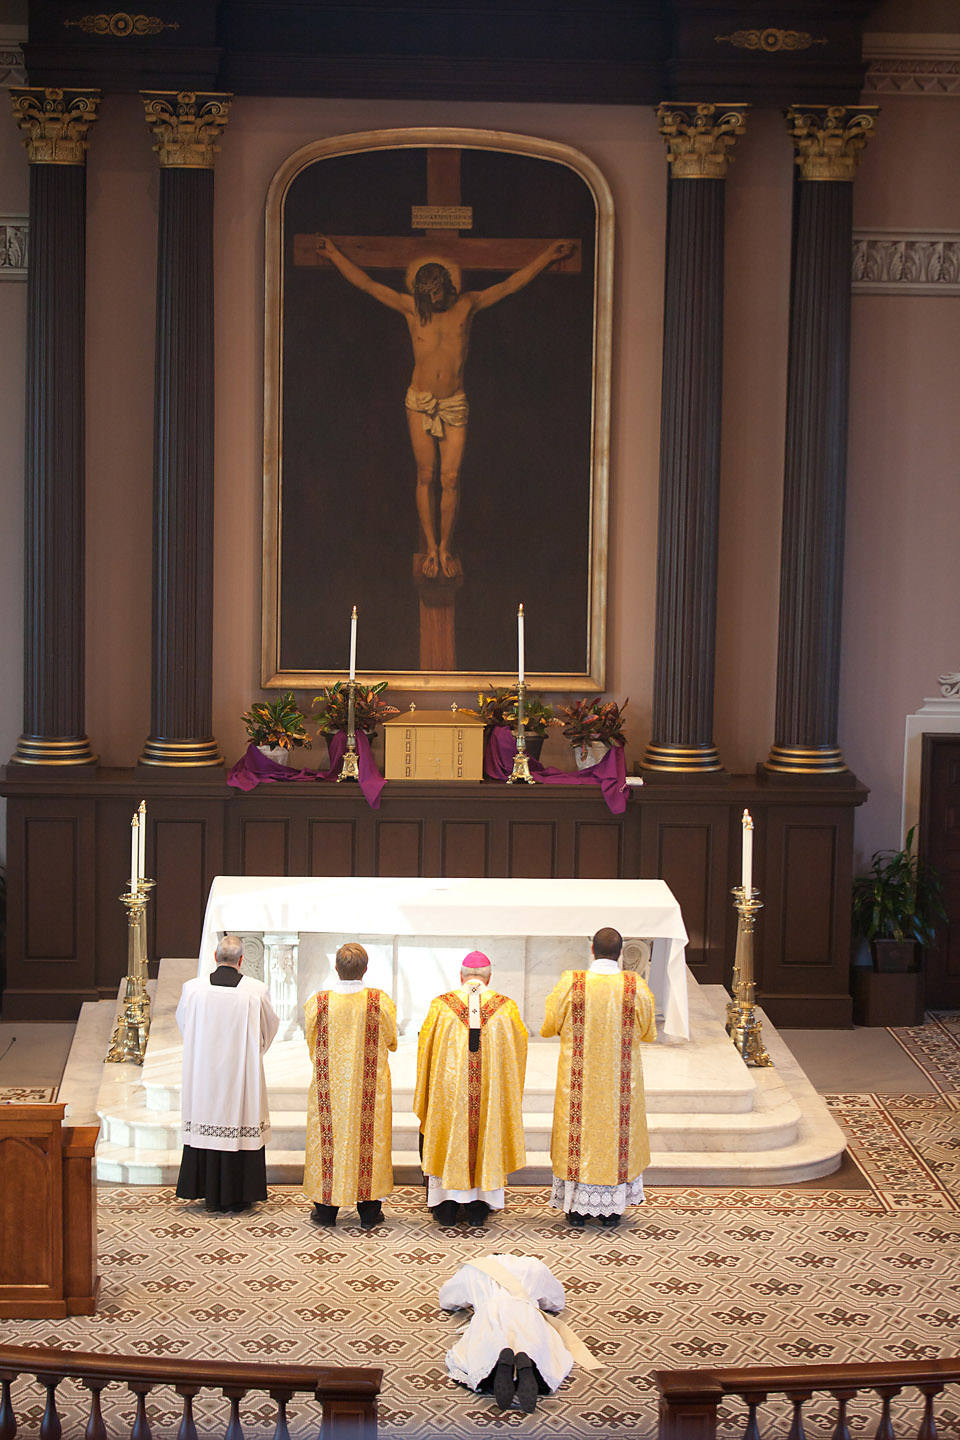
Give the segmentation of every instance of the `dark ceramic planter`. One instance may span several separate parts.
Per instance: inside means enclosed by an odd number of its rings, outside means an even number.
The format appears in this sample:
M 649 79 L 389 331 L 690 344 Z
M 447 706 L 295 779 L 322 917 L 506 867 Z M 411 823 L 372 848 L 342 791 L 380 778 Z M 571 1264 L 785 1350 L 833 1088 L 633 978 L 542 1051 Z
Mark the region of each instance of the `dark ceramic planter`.
M 874 970 L 880 974 L 913 973 L 920 970 L 919 946 L 914 942 L 885 939 L 871 941 L 871 948 Z

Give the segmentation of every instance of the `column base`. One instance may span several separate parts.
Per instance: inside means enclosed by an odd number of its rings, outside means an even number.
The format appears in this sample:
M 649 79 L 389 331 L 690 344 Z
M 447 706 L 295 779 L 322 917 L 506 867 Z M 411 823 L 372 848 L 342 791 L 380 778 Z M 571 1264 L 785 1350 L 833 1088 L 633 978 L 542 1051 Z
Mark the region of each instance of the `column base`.
M 65 737 L 44 737 L 32 735 L 21 735 L 18 739 L 15 751 L 10 760 L 11 764 L 43 766 L 79 766 L 96 764 L 99 758 L 92 750 L 87 736 Z
M 767 760 L 763 766 L 763 770 L 778 774 L 816 776 L 848 773 L 848 767 L 838 747 L 810 747 L 773 744 Z
M 209 768 L 222 766 L 224 762 L 217 743 L 214 739 L 194 740 L 170 740 L 158 737 L 149 737 L 146 742 L 138 763 L 142 765 L 177 768 Z
M 642 769 L 657 773 L 696 774 L 723 771 L 717 747 L 708 745 L 691 746 L 683 745 L 666 745 L 650 742 L 646 747 L 641 763 Z

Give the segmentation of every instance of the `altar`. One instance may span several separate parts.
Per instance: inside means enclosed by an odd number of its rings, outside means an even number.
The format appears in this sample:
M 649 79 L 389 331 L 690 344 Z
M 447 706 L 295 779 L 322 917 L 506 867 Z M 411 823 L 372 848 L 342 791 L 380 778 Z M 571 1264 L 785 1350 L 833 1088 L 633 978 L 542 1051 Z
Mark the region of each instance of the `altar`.
M 687 937 L 678 903 L 663 880 L 518 879 L 350 877 L 340 878 L 221 876 L 214 879 L 207 902 L 200 949 L 199 974 L 213 969 L 216 943 L 225 932 L 241 935 L 245 946 L 244 970 L 267 983 L 281 1022 L 281 1038 L 291 1038 L 300 1026 L 303 1001 L 333 979 L 335 950 L 345 941 L 360 941 L 371 956 L 366 982 L 387 991 L 397 1004 L 400 1036 L 414 1039 L 433 996 L 459 983 L 459 962 L 470 950 L 479 949 L 491 956 L 494 987 L 516 1000 L 528 1029 L 536 1036 L 542 1023 L 545 998 L 564 969 L 587 967 L 590 937 L 602 926 L 611 925 L 624 936 L 624 965 L 647 977 L 655 998 L 660 1033 L 670 1041 L 690 1038 L 684 953 Z

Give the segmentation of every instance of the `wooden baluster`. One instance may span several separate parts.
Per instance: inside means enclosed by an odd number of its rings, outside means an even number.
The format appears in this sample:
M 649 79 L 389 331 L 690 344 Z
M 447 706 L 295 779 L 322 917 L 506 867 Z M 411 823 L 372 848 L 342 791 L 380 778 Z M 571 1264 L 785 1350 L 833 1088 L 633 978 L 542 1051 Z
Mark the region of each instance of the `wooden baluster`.
M 925 1399 L 924 1416 L 918 1433 L 917 1440 L 937 1440 L 937 1432 L 933 1410 L 933 1400 L 935 1396 L 941 1393 L 944 1387 L 942 1383 L 922 1384 L 918 1386 Z
M 197 1432 L 193 1414 L 193 1398 L 200 1387 L 190 1387 L 183 1385 L 177 1385 L 174 1390 L 183 1397 L 183 1410 L 180 1424 L 177 1434 L 177 1440 L 198 1440 Z
M 224 1440 L 244 1440 L 239 1414 L 240 1399 L 246 1394 L 245 1390 L 224 1389 L 223 1393 L 225 1397 L 230 1399 L 230 1417 Z
M 90 1413 L 86 1427 L 84 1440 L 107 1440 L 107 1434 L 102 1415 L 100 1397 L 102 1389 L 109 1382 L 98 1378 L 83 1377 L 82 1384 L 91 1391 L 91 1402 Z
M 37 1375 L 38 1382 L 45 1387 L 47 1394 L 45 1409 L 40 1428 L 40 1440 L 61 1440 L 62 1430 L 61 1422 L 56 1406 L 56 1388 L 62 1380 L 63 1376 L 50 1376 L 46 1377 Z
M 802 1417 L 802 1407 L 812 1396 L 812 1391 L 792 1392 L 789 1397 L 793 1407 L 793 1415 L 788 1440 L 806 1440 Z
M 875 1440 L 896 1440 L 895 1434 L 892 1424 L 890 1411 L 892 1398 L 900 1394 L 902 1386 L 891 1386 L 889 1387 L 876 1387 L 876 1393 L 882 1398 L 882 1409 L 881 1418 L 875 1436 Z
M 756 1414 L 757 1406 L 766 1396 L 744 1397 L 748 1406 L 748 1421 L 744 1433 L 743 1440 L 761 1440 Z
M 137 1396 L 137 1409 L 130 1440 L 152 1440 L 152 1434 L 146 1412 L 146 1398 L 153 1386 L 147 1382 L 131 1381 L 128 1388 Z
M 286 1414 L 286 1407 L 293 1393 L 289 1390 L 270 1390 L 269 1395 L 277 1402 L 277 1417 L 273 1440 L 289 1440 L 289 1433 Z M 1 1435 L 0 1440 L 4 1440 Z
M 846 1409 L 848 1401 L 857 1395 L 856 1388 L 830 1391 L 838 1403 L 838 1410 L 836 1426 L 833 1433 L 833 1440 L 851 1440 L 850 1432 L 847 1424 Z
M 11 1398 L 11 1383 L 16 1377 L 14 1373 L 4 1372 L 0 1378 L 0 1440 L 13 1440 L 17 1432 L 17 1424 Z

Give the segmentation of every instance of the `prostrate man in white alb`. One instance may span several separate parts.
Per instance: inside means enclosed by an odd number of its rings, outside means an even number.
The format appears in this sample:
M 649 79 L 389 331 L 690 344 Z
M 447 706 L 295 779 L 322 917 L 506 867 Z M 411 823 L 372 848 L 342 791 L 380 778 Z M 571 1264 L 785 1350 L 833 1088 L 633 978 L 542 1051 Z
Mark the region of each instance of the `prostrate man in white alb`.
M 564 1210 L 571 1225 L 582 1229 L 588 1215 L 596 1216 L 604 1227 L 616 1227 L 626 1206 L 644 1203 L 642 1173 L 650 1159 L 641 1056 L 641 1044 L 656 1040 L 655 1005 L 650 989 L 637 974 L 620 971 L 621 934 L 608 926 L 592 937 L 590 970 L 565 971 L 547 999 L 542 1037 L 561 1036 L 561 1048 L 555 1094 L 551 1150 L 553 1178 L 550 1207 Z
M 243 957 L 242 941 L 236 935 L 226 935 L 216 949 L 217 967 L 212 973 L 191 979 L 184 985 L 175 1018 L 183 1036 L 181 1122 L 184 1145 L 176 1192 L 179 1199 L 204 1199 L 209 1211 L 240 1211 L 266 1197 L 265 1145 L 271 1132 L 262 1057 L 276 1035 L 279 1023 L 265 985 L 239 972 Z
M 538 1395 L 557 1390 L 576 1361 L 592 1369 L 598 1366 L 584 1346 L 566 1326 L 547 1319 L 543 1311 L 553 1315 L 565 1308 L 564 1288 L 544 1263 L 535 1258 L 502 1253 L 474 1259 L 461 1267 L 439 1290 L 439 1305 L 446 1310 L 473 1308 L 474 1314 L 456 1345 L 446 1353 L 448 1373 L 457 1381 L 477 1391 L 493 1393 L 500 1409 L 510 1409 L 515 1397 L 520 1408 L 529 1414 L 535 1409 Z
M 460 986 L 433 999 L 419 1034 L 416 1087 L 413 1108 L 421 1123 L 422 1145 L 421 1164 L 428 1183 L 427 1203 L 440 1225 L 456 1224 L 463 1205 L 468 1223 L 483 1226 L 490 1210 L 503 1209 L 506 1177 L 525 1164 L 522 1106 L 528 1035 L 514 1000 L 489 988 L 491 968 L 487 955 L 473 951 L 460 965 Z

